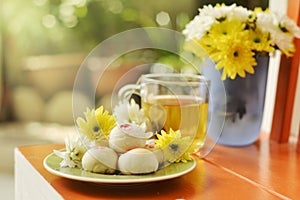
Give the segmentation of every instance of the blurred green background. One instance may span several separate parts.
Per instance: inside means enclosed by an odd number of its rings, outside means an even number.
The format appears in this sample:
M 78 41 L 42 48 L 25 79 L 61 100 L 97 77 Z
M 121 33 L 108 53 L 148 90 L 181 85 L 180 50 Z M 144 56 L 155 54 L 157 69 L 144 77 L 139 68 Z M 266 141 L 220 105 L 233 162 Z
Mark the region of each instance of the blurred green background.
M 71 113 L 71 91 L 78 67 L 91 50 L 102 41 L 122 31 L 140 27 L 163 27 L 178 31 L 182 31 L 187 23 L 198 13 L 198 9 L 207 4 L 214 4 L 222 2 L 228 4 L 235 3 L 250 8 L 260 6 L 264 8 L 268 7 L 268 1 L 264 0 L 217 1 L 203 0 L 173 0 L 155 1 L 133 0 L 28 0 L 1 0 L 1 27 L 0 44 L 1 58 L 0 62 L 1 76 L 0 80 L 1 92 L 1 108 L 0 122 L 15 121 L 27 122 L 32 121 L 51 122 L 71 125 L 73 121 Z M 159 61 L 177 67 L 184 65 L 176 55 L 171 55 L 167 52 L 159 51 L 148 52 L 133 52 L 124 56 L 123 63 L 141 63 L 142 58 L 152 62 Z M 97 101 L 108 99 L 106 94 L 99 92 Z M 122 61 L 114 64 L 122 67 Z

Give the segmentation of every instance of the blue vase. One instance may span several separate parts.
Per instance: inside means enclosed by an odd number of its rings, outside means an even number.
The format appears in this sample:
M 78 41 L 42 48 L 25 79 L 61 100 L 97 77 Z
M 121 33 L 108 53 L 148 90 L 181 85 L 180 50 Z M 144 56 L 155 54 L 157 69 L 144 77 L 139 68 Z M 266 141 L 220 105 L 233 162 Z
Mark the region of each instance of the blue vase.
M 256 58 L 258 64 L 255 68 L 255 74 L 247 74 L 245 78 L 242 78 L 238 76 L 234 80 L 228 79 L 221 81 L 221 76 L 219 71 L 215 70 L 214 63 L 210 62 L 210 66 L 203 66 L 203 74 L 211 80 L 211 88 L 210 92 L 211 96 L 209 109 L 211 114 L 210 120 L 211 124 L 210 123 L 211 130 L 208 130 L 208 135 L 219 144 L 231 146 L 243 146 L 251 144 L 256 141 L 260 134 L 264 107 L 268 71 L 269 57 L 267 56 L 261 56 Z

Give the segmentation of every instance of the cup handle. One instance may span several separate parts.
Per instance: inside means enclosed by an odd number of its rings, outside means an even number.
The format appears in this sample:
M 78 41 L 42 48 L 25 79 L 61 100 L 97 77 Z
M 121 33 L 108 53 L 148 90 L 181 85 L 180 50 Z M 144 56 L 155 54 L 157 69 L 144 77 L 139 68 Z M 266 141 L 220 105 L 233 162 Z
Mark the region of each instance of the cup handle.
M 140 96 L 140 85 L 134 84 L 128 84 L 124 86 L 119 90 L 118 94 L 118 98 L 122 100 L 127 100 L 128 102 L 132 94 L 136 94 L 136 95 Z

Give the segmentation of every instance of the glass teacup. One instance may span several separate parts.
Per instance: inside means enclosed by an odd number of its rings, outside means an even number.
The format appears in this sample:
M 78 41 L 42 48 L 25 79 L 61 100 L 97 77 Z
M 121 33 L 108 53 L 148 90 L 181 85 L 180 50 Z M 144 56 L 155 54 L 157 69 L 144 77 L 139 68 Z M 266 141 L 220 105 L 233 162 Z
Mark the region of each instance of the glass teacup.
M 126 85 L 119 92 L 120 99 L 128 98 L 129 94 L 136 93 L 141 97 L 141 107 L 143 108 L 146 115 L 150 120 L 150 126 L 151 131 L 156 132 L 163 130 L 167 132 L 171 129 L 175 131 L 180 130 L 182 136 L 188 136 L 193 139 L 191 146 L 195 152 L 200 151 L 205 142 L 208 120 L 208 115 L 209 93 L 210 82 L 205 76 L 189 74 L 168 73 L 164 74 L 146 74 L 141 76 L 136 84 Z

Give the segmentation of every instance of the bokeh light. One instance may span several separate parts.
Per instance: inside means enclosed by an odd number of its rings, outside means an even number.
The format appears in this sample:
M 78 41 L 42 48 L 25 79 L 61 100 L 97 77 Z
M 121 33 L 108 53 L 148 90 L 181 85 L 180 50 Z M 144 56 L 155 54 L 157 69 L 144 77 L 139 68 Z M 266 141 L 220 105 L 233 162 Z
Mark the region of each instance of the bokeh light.
M 156 15 L 156 21 L 160 26 L 164 26 L 169 24 L 170 22 L 170 17 L 168 13 L 166 12 L 162 12 L 164 11 L 160 12 Z

